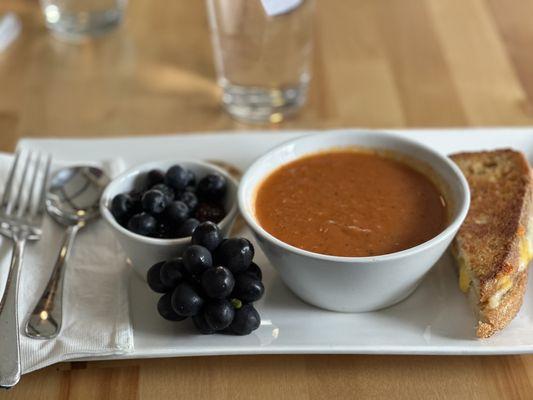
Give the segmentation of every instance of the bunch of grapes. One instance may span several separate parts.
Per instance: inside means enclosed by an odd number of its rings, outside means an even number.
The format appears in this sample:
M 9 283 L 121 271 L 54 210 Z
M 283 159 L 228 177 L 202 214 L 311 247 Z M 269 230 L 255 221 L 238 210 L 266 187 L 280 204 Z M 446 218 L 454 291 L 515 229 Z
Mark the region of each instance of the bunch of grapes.
M 181 321 L 190 317 L 199 332 L 203 334 L 210 334 L 218 332 L 246 335 L 258 328 L 260 324 L 260 316 L 252 304 L 263 296 L 264 292 L 261 269 L 253 262 L 254 248 L 250 241 L 244 238 L 223 238 L 217 225 L 208 221 L 200 224 L 193 232 L 190 244 L 180 258 L 157 263 L 150 268 L 147 275 L 147 282 L 152 290 L 163 294 L 158 303 L 157 308 L 160 315 L 169 321 Z

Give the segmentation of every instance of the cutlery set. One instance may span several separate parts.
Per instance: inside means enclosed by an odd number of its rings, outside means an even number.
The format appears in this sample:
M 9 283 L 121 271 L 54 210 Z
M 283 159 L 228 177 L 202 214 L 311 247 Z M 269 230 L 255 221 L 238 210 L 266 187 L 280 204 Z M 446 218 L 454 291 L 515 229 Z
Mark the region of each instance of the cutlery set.
M 94 167 L 75 167 L 60 169 L 53 176 L 48 185 L 51 166 L 51 156 L 40 152 L 20 150 L 16 154 L 5 185 L 0 207 L 0 234 L 12 240 L 14 244 L 6 283 L 0 303 L 0 387 L 7 388 L 14 386 L 20 380 L 21 372 L 18 303 L 20 274 L 27 241 L 38 241 L 41 237 L 45 208 L 54 220 L 67 228 L 49 282 L 25 324 L 25 336 L 36 339 L 51 339 L 56 337 L 61 329 L 62 319 L 62 299 L 65 265 L 76 234 L 82 227 L 99 216 L 98 206 L 101 194 L 110 179 L 99 169 Z

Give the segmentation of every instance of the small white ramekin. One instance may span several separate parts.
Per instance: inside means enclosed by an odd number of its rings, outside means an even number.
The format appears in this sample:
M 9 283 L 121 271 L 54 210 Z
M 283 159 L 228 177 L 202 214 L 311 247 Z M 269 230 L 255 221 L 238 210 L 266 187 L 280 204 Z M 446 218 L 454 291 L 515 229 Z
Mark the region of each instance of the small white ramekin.
M 223 234 L 228 235 L 234 222 L 237 212 L 237 182 L 223 170 L 215 165 L 193 160 L 169 160 L 167 161 L 159 161 L 143 164 L 127 171 L 115 179 L 108 185 L 103 194 L 100 203 L 101 214 L 110 226 L 135 270 L 145 279 L 148 269 L 157 262 L 170 259 L 181 255 L 190 241 L 190 237 L 174 239 L 163 239 L 147 237 L 131 232 L 119 224 L 110 212 L 110 205 L 113 199 L 117 194 L 129 192 L 135 188 L 135 184 L 141 175 L 153 169 L 159 169 L 165 171 L 172 165 L 178 164 L 194 172 L 198 180 L 207 174 L 216 172 L 224 176 L 229 184 L 224 204 L 227 214 L 223 220 L 218 224 Z
M 325 309 L 344 312 L 359 312 L 377 310 L 394 304 L 404 299 L 413 292 L 425 275 L 443 254 L 454 237 L 467 214 L 470 201 L 468 184 L 460 170 L 450 159 L 419 143 L 392 134 L 364 131 L 340 131 L 331 133 L 315 134 L 298 138 L 285 143 L 273 149 L 253 163 L 241 180 L 238 196 L 240 211 L 253 232 L 260 246 L 287 286 L 304 301 Z M 446 187 L 448 204 L 452 207 L 449 223 L 443 231 L 433 238 L 415 247 L 391 254 L 372 257 L 343 257 L 319 254 L 300 249 L 283 242 L 264 230 L 257 221 L 254 210 L 254 206 L 257 188 L 268 175 L 281 166 L 310 153 L 346 147 L 361 147 L 391 151 L 429 166 Z

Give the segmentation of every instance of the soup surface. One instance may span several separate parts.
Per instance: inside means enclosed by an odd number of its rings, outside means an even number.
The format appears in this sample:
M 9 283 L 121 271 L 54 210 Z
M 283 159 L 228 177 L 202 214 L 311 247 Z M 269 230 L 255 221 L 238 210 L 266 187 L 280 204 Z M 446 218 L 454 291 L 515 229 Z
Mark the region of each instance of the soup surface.
M 259 186 L 255 201 L 255 213 L 259 223 L 268 232 L 285 243 L 316 253 L 340 256 L 371 256 L 388 254 L 410 248 L 433 238 L 445 228 L 447 219 L 446 203 L 440 192 L 430 179 L 407 164 L 376 152 L 353 150 L 341 150 L 319 153 L 304 157 L 282 166 L 266 178 Z

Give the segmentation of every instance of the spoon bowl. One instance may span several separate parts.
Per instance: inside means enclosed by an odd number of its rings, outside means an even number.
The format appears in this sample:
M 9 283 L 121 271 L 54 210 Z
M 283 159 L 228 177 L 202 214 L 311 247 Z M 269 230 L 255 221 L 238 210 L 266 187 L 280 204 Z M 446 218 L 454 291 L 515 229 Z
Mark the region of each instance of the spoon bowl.
M 98 218 L 100 214 L 99 205 L 100 198 L 103 191 L 109 182 L 109 179 L 101 169 L 95 167 L 83 166 L 76 166 L 59 170 L 52 178 L 46 197 L 46 204 L 47 210 L 52 217 L 65 225 L 77 224 L 82 221 L 86 222 Z

